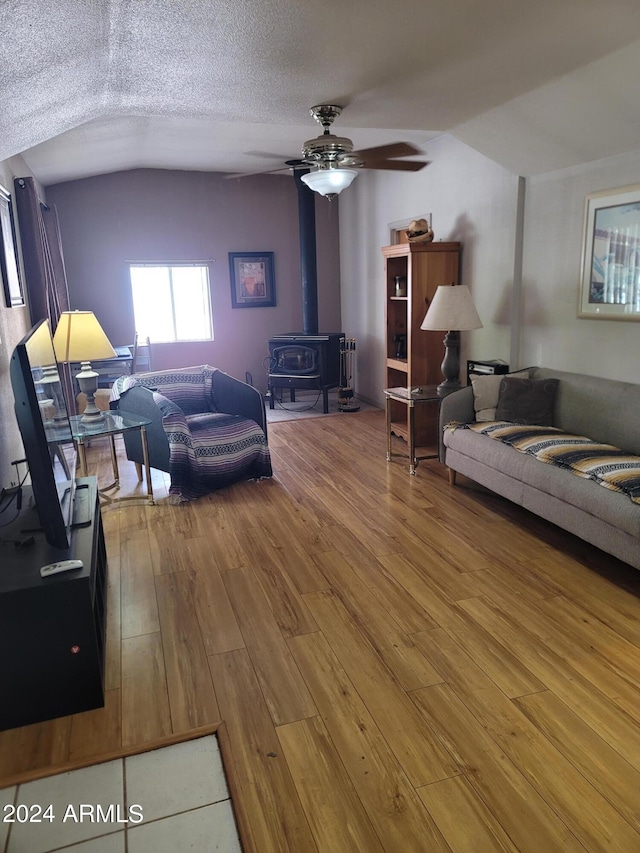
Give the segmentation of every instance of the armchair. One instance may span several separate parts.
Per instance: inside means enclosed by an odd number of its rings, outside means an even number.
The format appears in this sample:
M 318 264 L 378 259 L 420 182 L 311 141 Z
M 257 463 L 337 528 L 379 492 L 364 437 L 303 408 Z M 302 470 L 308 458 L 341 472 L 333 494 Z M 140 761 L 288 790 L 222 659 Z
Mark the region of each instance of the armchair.
M 213 367 L 202 366 L 119 377 L 114 384 L 111 395 L 111 406 L 146 418 L 151 422 L 146 429 L 150 466 L 170 473 L 171 481 L 169 495 L 174 501 L 191 500 L 240 480 L 269 477 L 272 473 L 267 437 L 266 413 L 262 396 L 256 389 Z M 124 433 L 127 458 L 137 464 L 140 478 L 143 459 L 140 435 Z

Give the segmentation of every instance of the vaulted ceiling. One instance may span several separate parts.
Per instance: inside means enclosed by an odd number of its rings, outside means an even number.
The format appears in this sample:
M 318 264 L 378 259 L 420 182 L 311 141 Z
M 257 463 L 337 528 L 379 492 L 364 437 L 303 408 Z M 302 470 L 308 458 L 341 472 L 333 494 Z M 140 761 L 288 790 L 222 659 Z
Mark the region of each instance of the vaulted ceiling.
M 447 131 L 519 175 L 545 172 L 640 148 L 640 2 L 632 0 L 396 0 L 106 0 L 4 0 L 0 5 L 2 56 L 0 64 L 0 161 L 19 153 L 44 184 L 124 169 L 147 167 L 235 172 L 265 170 L 299 154 L 303 141 L 321 133 L 307 111 L 318 102 L 345 106 L 333 130 L 353 139 L 357 149 L 403 139 L 414 143 L 428 155 L 430 139 Z

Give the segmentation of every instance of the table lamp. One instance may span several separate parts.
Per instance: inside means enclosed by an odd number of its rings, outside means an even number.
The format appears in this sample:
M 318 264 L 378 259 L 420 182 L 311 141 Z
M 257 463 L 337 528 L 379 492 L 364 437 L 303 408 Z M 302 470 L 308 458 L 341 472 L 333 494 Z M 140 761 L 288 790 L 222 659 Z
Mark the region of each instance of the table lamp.
M 85 393 L 87 400 L 86 408 L 81 418 L 83 422 L 95 422 L 104 418 L 104 413 L 97 408 L 94 397 L 98 387 L 98 373 L 92 369 L 90 361 L 108 359 L 118 356 L 92 311 L 68 311 L 61 314 L 53 339 L 55 353 L 58 362 L 81 362 L 81 370 L 76 376 L 81 391 Z
M 49 322 L 45 321 L 38 326 L 29 337 L 27 348 L 28 358 L 32 373 L 41 415 L 46 428 L 68 425 L 67 410 L 53 346 Z
M 445 395 L 460 388 L 459 374 L 460 366 L 459 359 L 460 331 L 483 327 L 467 285 L 452 285 L 438 287 L 420 328 L 424 330 L 438 330 L 447 332 L 444 339 L 445 355 L 441 367 L 445 379 L 438 387 L 438 395 Z

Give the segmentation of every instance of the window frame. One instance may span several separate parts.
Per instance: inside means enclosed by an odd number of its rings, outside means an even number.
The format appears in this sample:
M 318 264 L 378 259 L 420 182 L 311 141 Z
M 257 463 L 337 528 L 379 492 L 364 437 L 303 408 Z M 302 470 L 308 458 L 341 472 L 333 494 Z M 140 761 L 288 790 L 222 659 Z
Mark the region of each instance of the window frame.
M 215 340 L 214 323 L 212 303 L 210 261 L 127 261 L 130 290 L 133 312 L 134 326 L 136 333 L 145 337 L 149 336 L 154 342 L 163 344 L 208 342 Z M 161 339 L 139 332 L 136 314 L 134 293 L 135 287 L 132 275 L 133 268 L 153 268 L 166 270 L 168 274 L 169 296 L 169 304 L 173 334 L 173 339 Z M 204 270 L 206 279 L 203 295 L 206 300 L 209 331 L 209 337 L 186 338 L 178 337 L 176 307 L 176 288 L 180 285 L 175 285 L 173 271 L 179 268 L 196 268 Z

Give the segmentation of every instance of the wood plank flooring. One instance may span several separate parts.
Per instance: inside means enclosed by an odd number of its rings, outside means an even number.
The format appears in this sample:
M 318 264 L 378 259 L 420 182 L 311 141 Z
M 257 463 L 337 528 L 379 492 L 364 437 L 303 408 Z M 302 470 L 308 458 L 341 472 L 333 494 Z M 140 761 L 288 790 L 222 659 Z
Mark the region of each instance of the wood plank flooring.
M 106 704 L 103 709 L 0 733 L 0 785 L 93 761 L 217 723 L 244 850 L 315 853 L 551 851 L 640 851 L 640 574 L 462 478 L 454 488 L 437 460 L 422 461 L 412 478 L 403 459 L 385 462 L 384 413 L 373 411 L 270 424 L 274 479 L 240 484 L 180 507 L 168 504 L 166 475 L 153 472 L 158 505 L 110 504 L 103 509 L 109 564 Z M 109 479 L 108 449 L 95 442 L 88 452 L 92 472 Z M 121 458 L 122 494 L 139 489 L 133 464 Z

